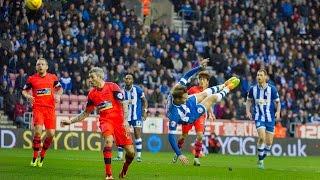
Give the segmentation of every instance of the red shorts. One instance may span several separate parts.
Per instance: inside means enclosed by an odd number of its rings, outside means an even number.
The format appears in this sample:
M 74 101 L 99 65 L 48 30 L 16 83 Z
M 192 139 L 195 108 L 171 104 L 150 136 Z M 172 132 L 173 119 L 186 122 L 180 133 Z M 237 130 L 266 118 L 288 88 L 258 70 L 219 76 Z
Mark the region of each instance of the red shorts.
M 123 120 L 118 120 L 114 119 L 110 120 L 101 120 L 100 118 L 100 129 L 102 133 L 103 136 L 107 136 L 112 135 L 117 146 L 133 145 L 133 143 L 130 132 L 126 130 Z
M 56 119 L 55 110 L 54 108 L 46 107 L 37 107 L 33 109 L 33 125 L 43 125 L 44 123 L 45 129 L 56 129 Z
M 204 125 L 206 117 L 206 114 L 203 115 L 196 120 L 193 124 L 186 124 L 182 125 L 182 133 L 184 134 L 188 134 L 188 133 L 192 128 L 192 126 L 195 126 L 195 129 L 197 133 L 200 132 L 204 132 Z

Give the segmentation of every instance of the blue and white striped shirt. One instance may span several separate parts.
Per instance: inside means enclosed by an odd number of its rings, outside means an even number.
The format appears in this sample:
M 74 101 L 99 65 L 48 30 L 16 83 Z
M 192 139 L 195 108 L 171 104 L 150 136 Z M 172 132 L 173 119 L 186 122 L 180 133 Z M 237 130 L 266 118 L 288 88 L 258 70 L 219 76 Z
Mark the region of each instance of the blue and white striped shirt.
M 132 88 L 129 90 L 124 89 L 125 100 L 128 100 L 128 121 L 135 120 L 142 120 L 142 114 L 143 116 L 142 110 L 143 112 L 142 106 L 143 102 L 142 98 L 145 97 L 143 90 L 138 86 L 136 85 L 132 85 Z
M 253 108 L 253 117 L 255 121 L 268 122 L 274 122 L 275 118 L 275 112 L 276 110 L 275 101 L 279 101 L 279 95 L 277 89 L 273 86 L 269 84 L 264 88 L 258 85 L 252 85 L 249 91 L 248 96 L 247 98 L 252 100 Z

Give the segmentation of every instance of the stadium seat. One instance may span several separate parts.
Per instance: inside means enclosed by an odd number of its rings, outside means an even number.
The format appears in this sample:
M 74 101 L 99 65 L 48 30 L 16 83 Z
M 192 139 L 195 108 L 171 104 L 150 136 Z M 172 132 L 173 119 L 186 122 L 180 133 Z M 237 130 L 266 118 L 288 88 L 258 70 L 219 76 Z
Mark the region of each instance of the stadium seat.
M 70 108 L 69 103 L 64 103 L 60 105 L 60 107 L 62 114 L 69 114 L 69 112 Z
M 79 104 L 84 103 L 86 103 L 87 99 L 87 97 L 83 95 L 78 95 L 78 98 Z
M 61 102 L 63 103 L 68 102 L 69 104 L 69 95 L 64 94 L 62 95 L 61 96 Z
M 70 100 L 69 98 L 71 104 L 74 102 L 78 102 L 78 96 L 76 95 L 71 95 L 69 96 Z
M 86 105 L 85 103 L 82 103 L 78 105 L 78 110 L 81 111 L 85 109 Z
M 71 104 L 69 107 L 70 113 L 73 114 L 77 114 L 79 109 L 78 104 Z

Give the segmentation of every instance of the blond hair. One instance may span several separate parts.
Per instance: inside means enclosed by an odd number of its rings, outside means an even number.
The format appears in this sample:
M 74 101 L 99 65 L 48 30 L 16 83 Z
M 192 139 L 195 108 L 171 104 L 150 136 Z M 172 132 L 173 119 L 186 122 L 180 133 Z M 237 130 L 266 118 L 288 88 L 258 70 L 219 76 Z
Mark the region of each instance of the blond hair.
M 93 73 L 97 75 L 97 77 L 102 78 L 100 79 L 104 79 L 104 72 L 102 68 L 97 67 L 93 67 L 89 72 L 89 74 L 92 74 Z

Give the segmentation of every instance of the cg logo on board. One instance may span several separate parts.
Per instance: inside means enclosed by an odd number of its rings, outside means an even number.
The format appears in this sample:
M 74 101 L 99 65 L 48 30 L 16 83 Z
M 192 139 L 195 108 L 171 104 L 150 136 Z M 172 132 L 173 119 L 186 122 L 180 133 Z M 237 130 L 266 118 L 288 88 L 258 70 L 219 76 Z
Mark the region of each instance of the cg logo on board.
M 159 152 L 161 150 L 162 146 L 162 142 L 160 137 L 156 135 L 153 135 L 149 137 L 147 141 L 147 146 L 150 152 L 155 153 Z

